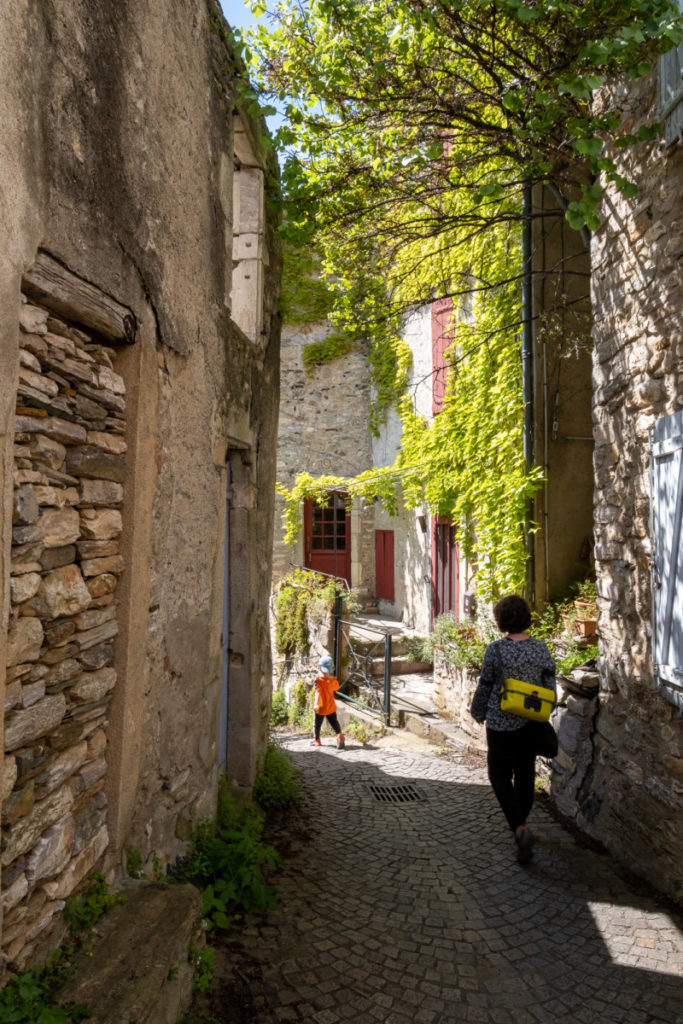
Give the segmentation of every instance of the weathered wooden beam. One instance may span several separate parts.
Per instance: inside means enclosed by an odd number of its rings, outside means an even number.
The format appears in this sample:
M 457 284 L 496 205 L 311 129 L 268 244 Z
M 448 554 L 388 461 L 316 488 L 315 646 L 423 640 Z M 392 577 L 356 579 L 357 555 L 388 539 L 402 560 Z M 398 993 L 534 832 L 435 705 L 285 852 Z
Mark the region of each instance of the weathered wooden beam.
M 132 311 L 70 271 L 46 252 L 39 251 L 34 264 L 23 274 L 22 285 L 24 293 L 31 299 L 72 322 L 92 331 L 106 341 L 117 343 L 134 343 L 136 330 L 136 320 Z

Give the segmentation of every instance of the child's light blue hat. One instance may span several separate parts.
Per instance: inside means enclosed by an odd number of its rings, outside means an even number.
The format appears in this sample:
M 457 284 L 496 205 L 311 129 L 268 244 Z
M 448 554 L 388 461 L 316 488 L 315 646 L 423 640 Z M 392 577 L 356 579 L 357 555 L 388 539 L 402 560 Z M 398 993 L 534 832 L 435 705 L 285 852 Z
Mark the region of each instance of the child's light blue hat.
M 319 660 L 319 667 L 325 672 L 329 674 L 333 673 L 335 668 L 333 659 L 328 655 L 323 655 Z

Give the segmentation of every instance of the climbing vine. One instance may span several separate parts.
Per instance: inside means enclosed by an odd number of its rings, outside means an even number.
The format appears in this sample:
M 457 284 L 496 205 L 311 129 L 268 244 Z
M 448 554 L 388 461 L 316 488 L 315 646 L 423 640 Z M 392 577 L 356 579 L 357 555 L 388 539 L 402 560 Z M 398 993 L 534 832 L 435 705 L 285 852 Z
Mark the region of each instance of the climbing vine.
M 293 542 L 302 526 L 301 509 L 306 497 L 323 505 L 332 489 L 346 493 L 349 502 L 379 500 L 390 513 L 395 514 L 400 497 L 407 507 L 426 507 L 434 515 L 450 516 L 458 525 L 461 550 L 475 568 L 477 588 L 482 596 L 491 598 L 504 591 L 523 588 L 526 562 L 524 530 L 528 501 L 543 483 L 540 469 L 525 471 L 522 441 L 523 408 L 520 347 L 518 327 L 520 299 L 520 232 L 496 227 L 473 241 L 465 255 L 461 250 L 452 250 L 447 268 L 440 256 L 442 273 L 447 272 L 450 279 L 468 282 L 461 300 L 454 308 L 449 333 L 447 389 L 443 409 L 430 424 L 417 413 L 414 393 L 404 381 L 398 409 L 402 424 L 401 450 L 393 466 L 370 470 L 354 478 L 300 474 L 291 489 L 278 488 L 285 501 L 286 540 Z M 404 343 L 386 338 L 376 345 L 385 366 L 407 365 Z M 486 282 L 506 279 L 508 283 L 486 288 Z M 424 245 L 424 265 L 429 273 L 429 253 Z M 572 338 L 564 341 L 571 348 Z
M 301 569 L 297 569 L 277 582 L 274 603 L 275 617 L 275 644 L 277 652 L 287 658 L 298 656 L 305 657 L 309 652 L 309 633 L 311 624 L 321 621 L 331 609 L 336 598 L 342 594 L 349 602 L 350 595 L 342 583 L 334 577 L 323 577 L 318 574 Z

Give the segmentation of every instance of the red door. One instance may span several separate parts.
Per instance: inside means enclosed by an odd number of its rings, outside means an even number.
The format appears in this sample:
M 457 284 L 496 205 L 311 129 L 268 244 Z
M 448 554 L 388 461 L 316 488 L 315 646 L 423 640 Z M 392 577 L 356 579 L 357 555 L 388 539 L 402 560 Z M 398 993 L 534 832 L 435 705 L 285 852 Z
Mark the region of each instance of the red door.
M 376 598 L 394 602 L 395 597 L 394 568 L 394 530 L 375 530 L 376 581 Z
M 327 503 L 322 506 L 308 499 L 304 503 L 305 567 L 345 579 L 351 586 L 351 541 L 350 518 L 347 508 L 345 495 L 333 491 L 329 496 Z
M 448 517 L 433 517 L 432 522 L 432 621 L 440 614 L 453 610 L 457 616 L 459 608 L 459 551 L 456 539 L 456 529 Z

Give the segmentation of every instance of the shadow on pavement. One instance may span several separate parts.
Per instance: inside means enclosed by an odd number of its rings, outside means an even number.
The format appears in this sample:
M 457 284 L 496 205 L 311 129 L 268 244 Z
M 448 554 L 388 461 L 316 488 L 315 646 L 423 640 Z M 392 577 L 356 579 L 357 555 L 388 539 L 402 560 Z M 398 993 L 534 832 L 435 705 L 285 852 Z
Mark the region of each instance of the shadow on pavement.
M 618 874 L 611 857 L 583 847 L 542 808 L 535 807 L 531 821 L 539 839 L 532 864 L 522 867 L 515 862 L 512 840 L 481 766 L 427 755 L 368 750 L 352 744 L 340 755 L 330 747 L 311 750 L 306 739 L 286 742 L 304 781 L 304 808 L 287 825 L 288 856 L 276 881 L 280 909 L 261 918 L 249 916 L 243 927 L 217 942 L 217 973 L 211 996 L 196 1001 L 195 1012 L 222 1023 L 305 1021 L 327 1024 L 348 1020 L 382 1024 L 460 1024 L 471 1021 L 517 1024 L 614 1022 L 618 1024 L 683 1024 L 683 938 L 681 923 Z

